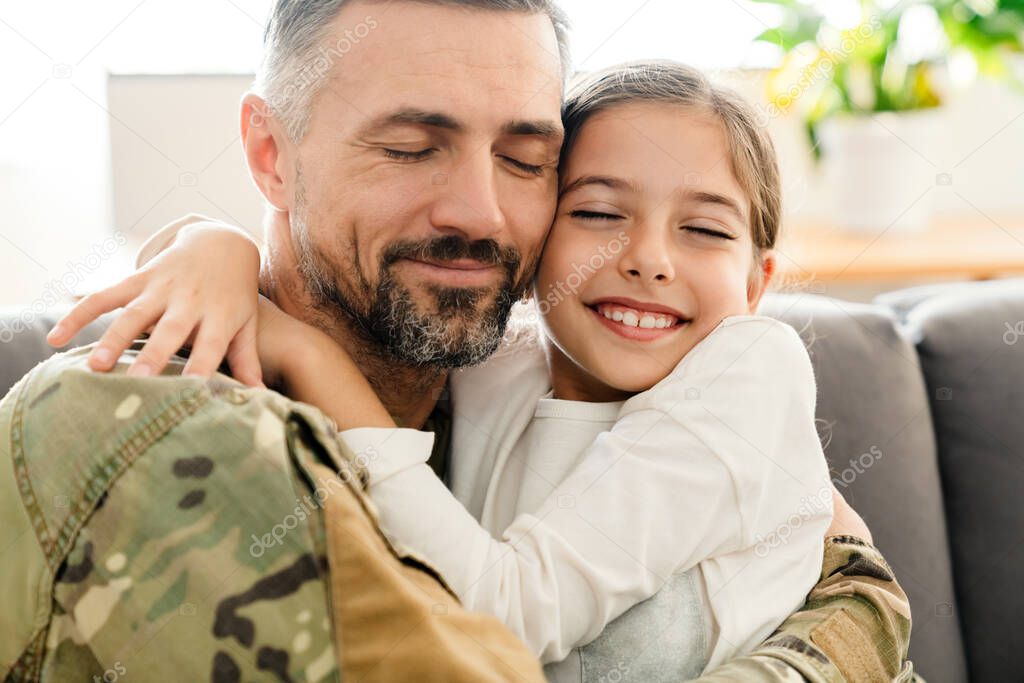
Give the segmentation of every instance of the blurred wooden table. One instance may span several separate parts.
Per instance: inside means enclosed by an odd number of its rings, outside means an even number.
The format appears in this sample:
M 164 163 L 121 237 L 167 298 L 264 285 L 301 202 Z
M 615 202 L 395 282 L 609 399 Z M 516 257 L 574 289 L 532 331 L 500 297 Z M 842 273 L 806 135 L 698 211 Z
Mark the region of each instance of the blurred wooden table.
M 778 261 L 780 273 L 790 280 L 798 282 L 814 282 L 857 283 L 922 279 L 980 280 L 1024 274 L 1024 216 L 974 216 L 945 217 L 938 219 L 926 231 L 911 233 L 881 229 L 876 233 L 853 233 L 841 231 L 825 222 L 799 222 L 784 227 Z

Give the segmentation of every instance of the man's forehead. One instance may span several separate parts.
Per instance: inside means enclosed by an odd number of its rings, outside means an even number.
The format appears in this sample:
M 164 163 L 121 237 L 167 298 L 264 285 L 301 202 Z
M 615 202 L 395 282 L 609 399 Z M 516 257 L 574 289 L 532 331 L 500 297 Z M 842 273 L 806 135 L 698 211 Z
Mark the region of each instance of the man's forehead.
M 353 3 L 338 15 L 331 36 L 345 36 L 348 25 L 373 19 L 374 29 L 356 42 L 333 64 L 325 87 L 368 117 L 408 103 L 424 111 L 442 111 L 467 120 L 484 112 L 505 122 L 558 117 L 562 94 L 562 73 L 557 41 L 550 19 L 543 14 L 473 10 L 423 3 L 398 1 L 391 3 Z

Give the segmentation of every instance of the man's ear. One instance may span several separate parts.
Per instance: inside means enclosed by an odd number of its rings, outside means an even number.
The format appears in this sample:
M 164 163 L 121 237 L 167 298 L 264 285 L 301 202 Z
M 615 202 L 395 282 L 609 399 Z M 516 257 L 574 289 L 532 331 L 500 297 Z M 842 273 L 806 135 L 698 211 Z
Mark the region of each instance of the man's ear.
M 750 314 L 756 314 L 762 298 L 776 274 L 777 260 L 775 252 L 771 250 L 764 250 L 755 261 L 755 272 L 752 273 L 748 287 L 748 307 Z
M 248 93 L 243 97 L 241 112 L 241 136 L 250 174 L 260 191 L 271 205 L 279 211 L 286 211 L 291 203 L 287 187 L 287 169 L 294 166 L 290 159 L 291 144 L 280 122 L 263 99 L 254 93 Z

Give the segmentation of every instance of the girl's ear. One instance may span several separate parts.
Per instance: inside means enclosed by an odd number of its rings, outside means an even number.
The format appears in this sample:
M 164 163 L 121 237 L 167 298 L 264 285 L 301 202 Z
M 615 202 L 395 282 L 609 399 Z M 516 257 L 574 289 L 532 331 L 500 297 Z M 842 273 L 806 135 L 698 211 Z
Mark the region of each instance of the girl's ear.
M 763 250 L 755 261 L 755 270 L 752 274 L 748 286 L 748 307 L 750 314 L 756 314 L 762 298 L 767 290 L 775 275 L 777 266 L 777 258 L 774 250 Z

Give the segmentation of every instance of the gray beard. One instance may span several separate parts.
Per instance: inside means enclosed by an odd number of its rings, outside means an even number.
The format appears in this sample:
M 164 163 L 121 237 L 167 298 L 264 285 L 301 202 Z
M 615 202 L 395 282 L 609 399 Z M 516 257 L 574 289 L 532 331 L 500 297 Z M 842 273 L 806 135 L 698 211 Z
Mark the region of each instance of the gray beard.
M 337 273 L 320 249 L 312 243 L 307 227 L 296 210 L 291 217 L 299 271 L 316 308 L 332 319 L 342 318 L 364 339 L 367 349 L 379 356 L 408 366 L 441 370 L 472 366 L 481 363 L 496 351 L 504 335 L 512 307 L 527 292 L 529 277 L 516 280 L 520 264 L 519 252 L 509 247 L 502 249 L 491 241 L 470 244 L 459 238 L 448 236 L 426 243 L 392 245 L 382 257 L 377 286 L 373 287 L 359 270 L 358 248 L 351 246 L 353 266 L 344 282 L 352 283 L 351 292 L 342 292 Z M 485 289 L 432 287 L 428 290 L 433 299 L 435 311 L 424 312 L 419 309 L 411 291 L 394 277 L 391 268 L 396 261 L 411 254 L 429 254 L 441 259 L 469 256 L 505 267 L 506 276 L 490 304 L 483 308 L 481 302 L 493 290 Z

